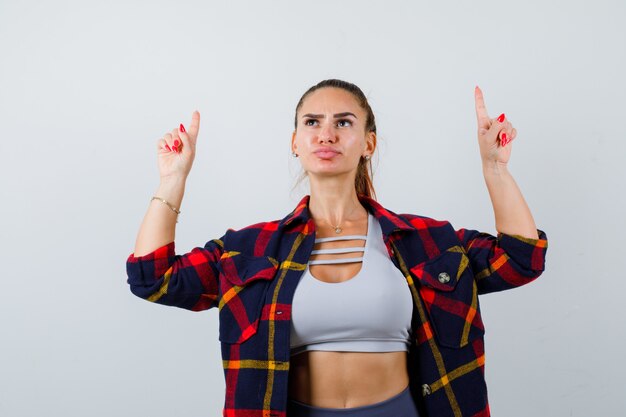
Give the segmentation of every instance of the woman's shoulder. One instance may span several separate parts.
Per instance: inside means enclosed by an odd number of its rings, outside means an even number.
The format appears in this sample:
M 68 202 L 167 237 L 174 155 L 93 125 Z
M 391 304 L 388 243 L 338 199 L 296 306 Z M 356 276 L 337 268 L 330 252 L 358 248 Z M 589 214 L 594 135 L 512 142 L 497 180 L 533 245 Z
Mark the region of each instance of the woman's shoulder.
M 439 227 L 448 225 L 451 223 L 447 220 L 418 214 L 410 213 L 401 213 L 397 216 L 404 219 L 412 225 L 419 228 L 420 227 L 428 226 L 429 227 Z
M 280 220 L 271 220 L 269 221 L 263 221 L 248 225 L 244 227 L 238 228 L 229 228 L 226 232 L 225 236 L 233 238 L 247 238 L 258 235 L 260 233 L 266 233 L 275 231 L 279 228 Z
M 416 229 L 420 230 L 427 229 L 445 228 L 451 225 L 449 221 L 414 213 L 404 213 L 400 211 L 394 211 L 384 206 L 379 202 L 370 198 L 360 197 L 362 203 L 364 203 L 375 216 L 386 223 L 400 229 Z

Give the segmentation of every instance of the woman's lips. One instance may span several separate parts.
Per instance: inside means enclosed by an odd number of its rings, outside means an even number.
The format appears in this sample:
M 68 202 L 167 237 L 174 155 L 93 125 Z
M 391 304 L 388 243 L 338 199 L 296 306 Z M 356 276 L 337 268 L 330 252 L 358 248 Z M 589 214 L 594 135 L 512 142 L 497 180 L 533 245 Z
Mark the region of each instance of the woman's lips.
M 321 148 L 315 151 L 314 150 L 315 155 L 322 159 L 330 159 L 339 154 L 340 154 L 340 152 L 331 148 Z

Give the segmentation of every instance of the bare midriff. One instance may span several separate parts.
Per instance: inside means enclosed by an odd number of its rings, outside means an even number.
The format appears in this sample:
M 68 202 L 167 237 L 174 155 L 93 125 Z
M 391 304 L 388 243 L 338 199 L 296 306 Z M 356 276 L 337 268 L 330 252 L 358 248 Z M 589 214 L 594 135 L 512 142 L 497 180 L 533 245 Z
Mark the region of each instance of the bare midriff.
M 368 405 L 383 401 L 396 395 L 403 391 L 409 383 L 409 377 L 407 367 L 407 351 L 385 352 L 346 352 L 324 351 L 305 351 L 291 357 L 289 373 L 289 397 L 297 401 L 317 407 L 336 408 L 348 408 Z

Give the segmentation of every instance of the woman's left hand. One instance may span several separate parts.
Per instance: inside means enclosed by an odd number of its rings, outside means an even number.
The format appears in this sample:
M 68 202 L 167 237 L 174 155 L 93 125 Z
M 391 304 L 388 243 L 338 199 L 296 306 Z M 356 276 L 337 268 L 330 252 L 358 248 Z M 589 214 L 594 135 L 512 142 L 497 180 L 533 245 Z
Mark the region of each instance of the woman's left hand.
M 482 92 L 478 86 L 475 87 L 475 102 L 478 130 L 478 138 L 481 156 L 483 163 L 495 162 L 502 164 L 507 164 L 511 153 L 511 142 L 515 139 L 517 132 L 510 122 L 506 117 L 504 113 L 492 120 L 489 116 L 486 109 Z

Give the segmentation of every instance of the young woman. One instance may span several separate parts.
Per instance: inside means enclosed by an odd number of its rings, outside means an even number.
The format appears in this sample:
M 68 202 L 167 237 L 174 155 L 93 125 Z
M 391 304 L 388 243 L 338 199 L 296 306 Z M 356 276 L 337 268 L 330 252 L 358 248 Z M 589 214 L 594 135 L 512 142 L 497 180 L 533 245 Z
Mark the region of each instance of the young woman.
M 181 256 L 174 253 L 174 232 L 187 176 L 193 163 L 200 120 L 199 112 L 194 112 L 188 132 L 182 124 L 158 141 L 158 155 L 161 183 L 141 225 L 134 252 L 127 259 L 128 282 L 133 293 L 150 301 L 197 311 L 219 307 L 219 331 L 227 391 L 222 415 L 233 417 L 332 417 L 490 416 L 484 374 L 483 326 L 477 295 L 512 288 L 534 281 L 544 269 L 547 240 L 544 232 L 536 228 L 532 215 L 507 167 L 516 131 L 503 114 L 493 120 L 488 116 L 479 87 L 475 91 L 478 137 L 485 181 L 493 204 L 497 236 L 466 229 L 454 229 L 450 223 L 412 214 L 396 214 L 376 202 L 371 179 L 371 158 L 376 149 L 375 117 L 362 91 L 355 84 L 333 79 L 322 81 L 305 92 L 297 106 L 291 147 L 308 177 L 311 192 L 283 219 L 255 224 L 237 231 L 232 230 Z

